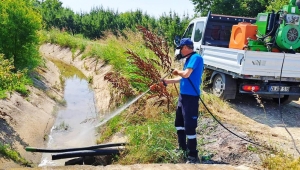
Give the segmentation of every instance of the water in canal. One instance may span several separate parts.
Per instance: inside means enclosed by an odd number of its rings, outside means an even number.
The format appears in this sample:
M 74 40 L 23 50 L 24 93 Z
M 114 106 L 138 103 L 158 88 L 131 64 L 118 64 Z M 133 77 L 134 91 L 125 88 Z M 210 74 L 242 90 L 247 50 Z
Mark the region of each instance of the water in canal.
M 56 120 L 53 126 L 49 135 L 47 149 L 61 149 L 81 147 L 85 147 L 95 145 L 96 140 L 95 133 L 95 128 L 94 128 L 98 121 L 96 108 L 94 98 L 94 92 L 90 87 L 86 77 L 82 74 L 79 70 L 72 66 L 64 64 L 59 61 L 52 61 L 57 65 L 61 72 L 62 77 L 64 81 L 64 98 L 67 106 L 62 107 L 57 111 L 56 116 Z M 43 153 L 41 162 L 39 166 L 59 166 L 63 165 L 69 159 L 56 160 L 52 160 L 51 154 L 57 154 L 55 153 Z M 89 129 L 87 134 L 86 129 Z

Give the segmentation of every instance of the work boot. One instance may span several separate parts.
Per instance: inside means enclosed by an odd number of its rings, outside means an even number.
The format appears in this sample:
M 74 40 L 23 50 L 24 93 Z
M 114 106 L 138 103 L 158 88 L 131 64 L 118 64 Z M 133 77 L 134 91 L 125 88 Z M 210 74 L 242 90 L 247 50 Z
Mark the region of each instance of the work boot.
M 201 163 L 199 157 L 198 156 L 196 157 L 188 156 L 186 164 L 197 164 Z

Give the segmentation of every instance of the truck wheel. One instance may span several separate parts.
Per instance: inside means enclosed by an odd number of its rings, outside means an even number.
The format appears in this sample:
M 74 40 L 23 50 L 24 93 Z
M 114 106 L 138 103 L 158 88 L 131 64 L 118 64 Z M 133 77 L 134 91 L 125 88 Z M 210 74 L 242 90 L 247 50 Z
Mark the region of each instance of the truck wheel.
M 221 73 L 217 74 L 216 74 L 213 80 L 212 89 L 214 95 L 222 99 L 226 100 L 231 99 L 235 99 L 236 93 L 236 81 L 231 76 L 227 75 L 221 75 Z
M 291 95 L 284 95 L 284 97 L 282 98 L 280 98 L 280 104 L 285 105 L 290 103 L 291 101 L 292 103 L 292 100 L 290 96 Z M 279 104 L 279 98 L 272 98 L 275 103 Z
M 225 85 L 225 79 L 224 81 L 221 75 L 217 75 L 214 77 L 213 84 L 213 88 L 212 86 L 213 93 L 214 95 L 220 98 L 223 98 L 224 97 Z

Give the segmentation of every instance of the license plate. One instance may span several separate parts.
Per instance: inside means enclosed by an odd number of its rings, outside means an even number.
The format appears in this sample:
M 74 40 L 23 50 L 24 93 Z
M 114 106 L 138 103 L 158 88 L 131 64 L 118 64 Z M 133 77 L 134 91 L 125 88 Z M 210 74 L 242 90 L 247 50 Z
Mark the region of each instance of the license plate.
M 284 86 L 280 86 L 280 91 L 283 92 L 289 92 L 290 87 Z M 270 91 L 279 91 L 279 86 L 270 86 Z

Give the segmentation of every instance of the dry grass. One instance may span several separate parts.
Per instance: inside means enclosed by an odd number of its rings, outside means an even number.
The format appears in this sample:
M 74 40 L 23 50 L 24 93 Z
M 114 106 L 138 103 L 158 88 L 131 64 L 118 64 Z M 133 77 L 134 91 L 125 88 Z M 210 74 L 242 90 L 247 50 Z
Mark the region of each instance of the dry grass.
M 294 158 L 293 156 L 284 154 L 283 152 L 278 153 L 280 154 L 274 155 L 268 155 L 262 158 L 263 160 L 263 167 L 272 170 L 282 170 L 286 169 L 293 170 L 300 170 L 300 157 L 298 158 Z

